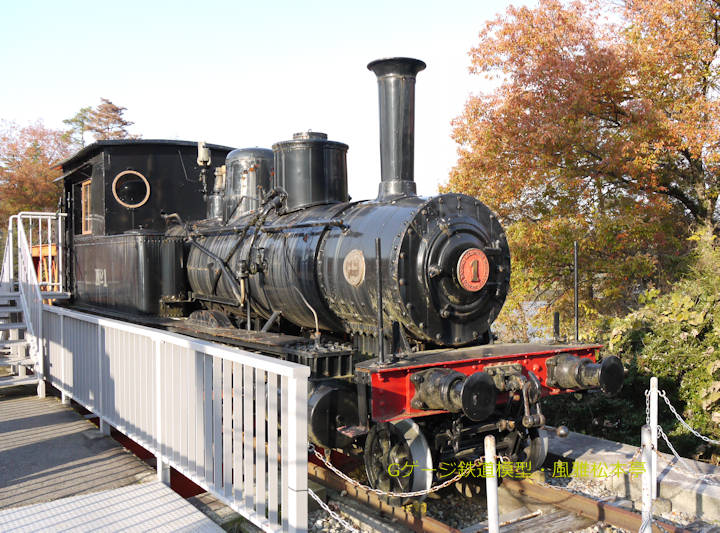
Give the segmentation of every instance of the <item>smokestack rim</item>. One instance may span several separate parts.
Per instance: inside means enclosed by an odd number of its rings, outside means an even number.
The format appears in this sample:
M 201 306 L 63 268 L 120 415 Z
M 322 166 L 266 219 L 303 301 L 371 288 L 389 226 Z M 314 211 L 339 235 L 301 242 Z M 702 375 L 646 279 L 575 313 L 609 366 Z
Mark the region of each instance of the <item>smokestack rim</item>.
M 367 68 L 375 73 L 377 77 L 392 76 L 410 76 L 414 77 L 419 72 L 426 68 L 426 63 L 418 59 L 406 57 L 391 57 L 378 59 L 368 63 Z

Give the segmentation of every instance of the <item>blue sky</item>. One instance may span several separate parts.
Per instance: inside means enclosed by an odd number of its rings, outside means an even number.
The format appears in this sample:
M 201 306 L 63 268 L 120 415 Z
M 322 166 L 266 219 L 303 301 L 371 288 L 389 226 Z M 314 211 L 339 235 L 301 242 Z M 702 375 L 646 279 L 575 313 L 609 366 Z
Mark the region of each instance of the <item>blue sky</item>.
M 504 11 L 510 2 L 497 0 L 349 2 L 330 1 L 202 2 L 84 2 L 68 0 L 60 2 L 3 2 L 1 13 L 0 58 L 4 73 L 0 88 L 0 118 L 23 124 L 41 118 L 48 127 L 59 127 L 82 106 L 97 105 L 101 96 L 128 108 L 126 117 L 136 123 L 131 129 L 147 138 L 172 138 L 204 141 L 237 147 L 265 146 L 290 138 L 294 132 L 311 129 L 328 133 L 329 138 L 349 144 L 348 158 L 350 193 L 355 199 L 375 197 L 379 178 L 378 121 L 376 80 L 365 64 L 376 58 L 402 55 L 423 59 L 429 67 L 418 75 L 415 165 L 419 194 L 434 194 L 456 161 L 456 146 L 450 138 L 450 121 L 460 113 L 469 94 L 483 89 L 483 79 L 468 74 L 468 50 L 477 43 L 477 36 L 485 21 Z

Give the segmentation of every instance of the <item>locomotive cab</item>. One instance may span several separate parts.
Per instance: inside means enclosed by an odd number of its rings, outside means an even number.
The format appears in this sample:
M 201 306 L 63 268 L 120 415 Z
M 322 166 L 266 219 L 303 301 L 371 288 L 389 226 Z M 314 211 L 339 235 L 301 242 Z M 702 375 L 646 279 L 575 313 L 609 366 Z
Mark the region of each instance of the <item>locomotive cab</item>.
M 69 217 L 66 239 L 71 254 L 65 259 L 70 266 L 69 288 L 75 304 L 132 313 L 160 314 L 161 251 L 166 225 L 162 213 L 175 213 L 184 219 L 200 219 L 205 217 L 205 197 L 196 162 L 197 143 L 162 140 L 104 140 L 89 145 L 61 163 L 63 188 L 62 209 Z M 220 167 L 231 148 L 212 145 L 212 162 Z

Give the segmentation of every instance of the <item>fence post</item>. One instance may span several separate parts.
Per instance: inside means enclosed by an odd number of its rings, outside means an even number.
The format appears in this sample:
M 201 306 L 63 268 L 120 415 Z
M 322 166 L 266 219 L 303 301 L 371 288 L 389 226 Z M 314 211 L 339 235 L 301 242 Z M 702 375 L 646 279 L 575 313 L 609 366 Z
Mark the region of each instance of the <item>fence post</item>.
M 657 498 L 657 453 L 658 431 L 658 378 L 653 376 L 650 380 L 649 413 L 649 423 L 651 435 L 652 454 L 651 461 L 651 495 L 653 500 Z
M 46 398 L 46 382 L 45 353 L 43 323 L 43 311 L 42 309 L 43 301 L 40 297 L 35 303 L 35 310 L 32 312 L 37 314 L 37 323 L 33 324 L 34 340 L 39 359 L 39 378 L 37 391 L 40 398 Z M 37 297 L 39 293 L 39 286 L 36 286 L 33 297 Z M 42 258 L 42 249 L 40 252 L 40 258 Z M 31 259 L 30 268 L 33 268 Z
M 104 402 L 103 398 L 104 394 L 103 385 L 103 367 L 102 362 L 104 358 L 104 344 L 102 341 L 103 326 L 99 323 L 97 326 L 97 344 L 98 366 L 98 396 L 96 400 L 96 407 L 99 417 L 99 428 L 102 433 L 108 437 L 111 433 L 111 428 L 107 421 Z
M 492 470 L 489 472 L 485 469 L 486 481 L 487 503 L 488 525 L 488 533 L 498 533 L 499 529 L 498 495 L 497 490 L 498 487 L 496 474 L 497 470 L 496 465 L 496 447 L 494 435 L 487 435 L 484 440 L 484 452 L 485 456 L 484 461 L 486 464 L 490 462 Z
M 641 432 L 641 444 L 643 468 L 642 481 L 642 522 L 638 533 L 650 533 L 652 530 L 652 492 L 651 487 L 652 483 L 651 460 L 653 452 L 651 448 L 651 431 L 649 425 L 643 425 Z
M 10 284 L 8 288 L 8 292 L 13 292 L 16 290 L 15 285 L 15 281 L 18 280 L 18 276 L 15 273 L 14 259 L 14 255 L 13 228 L 13 217 L 10 218 L 8 225 L 8 236 L 7 241 L 9 248 L 9 280 Z
M 68 387 L 66 373 L 66 351 L 64 339 L 64 315 L 59 313 L 60 335 L 60 361 L 61 401 L 63 405 L 70 405 L 70 397 L 67 391 Z
M 32 341 L 35 345 L 38 358 L 38 377 L 37 394 L 39 398 L 46 398 L 45 368 L 44 345 L 43 340 L 42 317 L 42 300 L 41 300 L 35 304 L 40 306 L 37 323 L 33 324 L 34 336 Z
M 156 392 L 155 396 L 156 408 L 156 447 L 157 451 L 156 456 L 157 479 L 166 485 L 170 485 L 170 468 L 168 463 L 163 460 L 162 453 L 162 402 L 162 391 L 161 389 L 163 381 L 161 373 L 161 351 L 160 340 L 154 340 L 155 360 L 155 386 Z
M 288 398 L 287 409 L 287 428 L 283 427 L 282 431 L 288 431 L 289 438 L 288 455 L 288 522 L 290 533 L 306 532 L 308 524 L 307 507 L 308 492 L 307 481 L 308 477 L 307 472 L 308 439 L 307 432 L 307 376 L 291 376 L 288 380 L 288 387 L 287 394 Z

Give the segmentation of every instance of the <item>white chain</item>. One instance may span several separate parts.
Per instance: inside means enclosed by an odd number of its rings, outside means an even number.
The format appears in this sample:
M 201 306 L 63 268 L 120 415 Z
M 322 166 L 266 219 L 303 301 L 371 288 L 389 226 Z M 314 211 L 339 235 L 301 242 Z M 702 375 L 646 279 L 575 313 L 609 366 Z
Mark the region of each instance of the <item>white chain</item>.
M 311 497 L 317 502 L 320 507 L 324 510 L 335 520 L 344 526 L 346 530 L 350 531 L 353 533 L 361 533 L 361 531 L 352 526 L 352 525 L 343 519 L 340 515 L 335 512 L 316 495 L 312 490 L 308 488 L 308 492 Z
M 717 445 L 720 445 L 720 441 L 712 439 L 701 434 L 690 426 L 675 409 L 670 402 L 664 390 L 658 391 L 658 395 L 663 398 L 665 402 L 668 406 L 671 411 L 682 425 L 695 436 L 705 441 L 705 442 Z
M 409 492 L 391 492 L 365 485 L 349 477 L 332 464 L 321 454 L 315 448 L 312 444 L 309 447 L 310 451 L 332 471 L 337 475 L 352 485 L 366 491 L 372 492 L 378 495 L 403 498 L 409 498 L 421 496 L 438 491 L 458 481 L 466 475 L 465 471 L 446 481 L 439 485 L 426 489 Z M 484 457 L 476 459 L 473 463 L 473 466 L 478 466 L 484 463 Z M 509 457 L 505 456 L 495 456 L 501 462 L 509 462 Z
M 662 437 L 669 449 L 677 460 L 679 465 L 685 465 L 678 468 L 683 473 L 695 476 L 714 484 L 718 484 L 717 482 L 713 482 L 712 478 L 720 476 L 720 474 L 703 474 L 688 468 L 688 464 L 685 459 L 680 456 L 672 445 L 668 437 L 660 425 L 658 423 L 657 428 L 657 434 Z M 720 441 L 711 439 L 701 434 L 690 426 L 676 410 L 669 400 L 665 391 L 660 389 L 658 396 L 662 397 L 670 410 L 679 422 L 689 431 L 694 435 L 708 443 L 720 445 Z M 650 391 L 645 389 L 646 405 L 646 424 L 650 424 L 649 406 L 650 396 Z M 671 463 L 661 455 L 656 448 L 655 452 L 658 457 L 669 465 Z
M 691 470 L 688 466 L 686 460 L 679 455 L 670 442 L 662 427 L 658 425 L 657 429 L 659 436 L 661 436 L 679 463 L 686 466 L 678 468 L 680 471 L 690 475 L 697 476 L 706 481 L 712 484 L 720 484 L 717 482 L 711 479 L 720 476 L 720 474 L 704 474 L 700 472 Z M 667 460 L 658 453 L 657 456 L 667 463 L 670 464 Z

